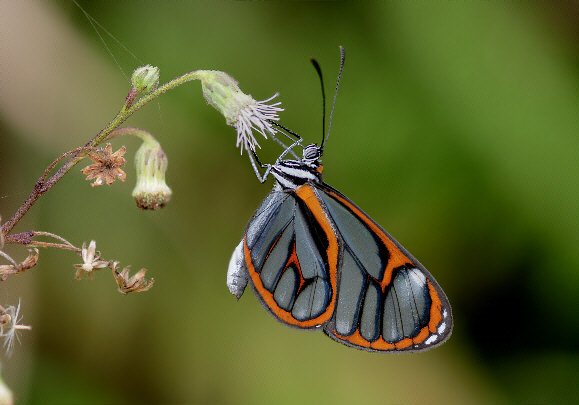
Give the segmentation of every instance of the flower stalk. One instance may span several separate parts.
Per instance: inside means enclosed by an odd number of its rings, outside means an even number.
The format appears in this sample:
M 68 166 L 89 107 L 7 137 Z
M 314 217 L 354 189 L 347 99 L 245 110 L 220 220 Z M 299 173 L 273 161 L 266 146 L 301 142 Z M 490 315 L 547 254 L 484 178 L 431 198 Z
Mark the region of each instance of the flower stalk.
M 281 102 L 275 100 L 277 94 L 265 100 L 257 101 L 250 95 L 242 92 L 236 80 L 224 72 L 209 70 L 194 70 L 159 86 L 159 68 L 148 65 L 136 69 L 131 78 L 131 87 L 120 109 L 113 119 L 83 144 L 62 154 L 49 164 L 38 178 L 28 196 L 12 216 L 4 223 L 0 223 L 0 281 L 33 268 L 37 265 L 40 255 L 39 248 L 54 248 L 74 252 L 81 257 L 82 263 L 74 264 L 75 278 L 91 277 L 96 271 L 106 268 L 110 269 L 120 292 L 124 294 L 147 291 L 154 285 L 154 278 L 145 278 L 147 270 L 143 268 L 131 275 L 130 265 L 121 269 L 118 261 L 103 259 L 93 240 L 78 247 L 54 233 L 30 230 L 12 234 L 13 229 L 41 197 L 45 194 L 82 160 L 88 157 L 93 162 L 82 170 L 87 180 L 92 181 L 92 186 L 110 185 L 117 180 L 125 181 L 126 174 L 123 170 L 126 148 L 122 146 L 114 152 L 109 141 L 114 138 L 127 135 L 138 137 L 143 141 L 135 156 L 137 182 L 132 194 L 139 208 L 154 210 L 161 208 L 169 202 L 172 193 L 165 181 L 168 159 L 159 142 L 148 132 L 135 128 L 119 128 L 126 120 L 150 102 L 169 91 L 194 80 L 201 81 L 203 96 L 207 102 L 224 116 L 227 124 L 235 128 L 237 135 L 237 146 L 242 150 L 254 152 L 259 145 L 253 133 L 258 132 L 266 139 L 270 136 L 280 143 L 275 136 L 278 113 L 282 111 Z M 20 305 L 5 308 L 0 305 L 0 337 L 4 338 L 5 345 L 10 351 L 20 331 L 31 328 L 21 324 Z M 16 244 L 28 247 L 28 256 L 16 261 L 3 250 L 5 244 Z
M 139 93 L 131 95 L 136 90 L 132 88 L 119 112 L 104 128 L 82 146 L 64 154 L 48 167 L 52 170 L 62 159 L 70 157 L 52 176 L 48 177 L 48 168 L 38 180 L 27 198 L 10 219 L 5 222 L 0 228 L 1 235 L 6 236 L 22 218 L 41 196 L 49 190 L 67 173 L 86 156 L 88 150 L 96 147 L 106 140 L 111 134 L 116 129 L 131 116 L 153 100 L 169 91 L 193 80 L 200 80 L 205 87 L 210 86 L 216 80 L 221 83 L 221 87 L 242 97 L 236 81 L 232 78 L 226 79 L 223 72 L 203 70 L 195 70 L 184 74 L 144 94 Z M 256 129 L 265 136 L 267 132 L 272 134 L 275 130 L 269 123 L 278 119 L 277 114 L 281 110 L 279 103 L 267 104 L 272 98 L 259 102 L 250 97 L 246 99 L 247 109 L 240 108 L 240 112 L 245 116 L 234 121 L 226 116 L 229 124 L 235 126 L 238 132 L 238 146 L 247 149 L 254 149 L 257 143 L 251 134 L 252 129 Z M 231 102 L 239 101 L 232 97 Z

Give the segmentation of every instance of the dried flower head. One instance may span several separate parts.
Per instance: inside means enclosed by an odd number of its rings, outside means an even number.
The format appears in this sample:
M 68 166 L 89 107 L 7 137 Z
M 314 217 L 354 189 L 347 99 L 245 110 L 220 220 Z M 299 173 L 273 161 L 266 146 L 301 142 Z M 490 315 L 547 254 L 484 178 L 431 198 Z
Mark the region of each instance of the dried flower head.
M 267 134 L 274 135 L 277 131 L 270 121 L 279 121 L 278 113 L 282 111 L 281 102 L 269 103 L 279 95 L 277 93 L 265 100 L 257 101 L 250 95 L 244 94 L 240 89 L 237 82 L 230 76 L 223 72 L 217 71 L 200 71 L 204 99 L 226 117 L 226 123 L 237 130 L 237 141 L 236 146 L 240 148 L 242 154 L 244 149 L 254 151 L 259 145 L 253 134 L 254 129 L 267 139 Z
M 154 278 L 146 279 L 145 276 L 147 270 L 143 268 L 131 277 L 130 274 L 130 266 L 128 266 L 119 271 L 118 270 L 119 262 L 114 262 L 111 266 L 112 271 L 118 286 L 118 291 L 123 294 L 127 294 L 133 292 L 144 292 L 148 290 L 154 285 Z
M 17 263 L 9 256 L 2 252 L 2 257 L 3 257 L 11 262 L 11 264 L 5 265 L 0 265 L 0 280 L 5 280 L 9 275 L 14 274 L 28 270 L 36 266 L 38 262 L 39 257 L 39 253 L 38 249 L 34 248 L 28 250 L 29 254 L 21 263 Z
M 96 243 L 94 240 L 89 243 L 88 248 L 85 241 L 83 244 L 81 252 L 81 256 L 83 260 L 83 264 L 75 264 L 74 266 L 77 270 L 74 277 L 78 280 L 82 278 L 83 274 L 92 274 L 93 270 L 107 267 L 110 261 L 100 260 L 101 253 L 96 250 Z
M 132 86 L 137 92 L 142 93 L 148 93 L 153 90 L 156 89 L 159 83 L 160 72 L 159 68 L 150 65 L 146 65 L 138 68 L 134 71 L 131 78 L 131 82 Z
M 86 175 L 86 180 L 90 181 L 93 180 L 95 181 L 90 185 L 94 187 L 105 184 L 109 185 L 113 183 L 117 178 L 122 181 L 125 181 L 126 177 L 126 173 L 120 168 L 125 164 L 126 160 L 123 156 L 127 149 L 123 146 L 113 153 L 111 144 L 109 143 L 104 147 L 98 148 L 88 153 L 89 157 L 94 163 L 82 169 L 82 173 Z
M 162 208 L 169 202 L 172 192 L 165 182 L 165 175 L 168 164 L 168 160 L 166 155 L 158 142 L 151 139 L 146 139 L 136 153 L 135 158 L 135 162 L 137 177 L 137 182 L 132 194 L 135 199 L 137 206 L 142 209 L 155 210 Z
M 11 306 L 5 308 L 0 305 L 0 336 L 4 338 L 4 347 L 8 354 L 10 354 L 13 348 L 15 341 L 18 340 L 18 330 L 30 330 L 31 326 L 20 324 L 22 318 L 20 315 L 20 301 L 17 307 Z

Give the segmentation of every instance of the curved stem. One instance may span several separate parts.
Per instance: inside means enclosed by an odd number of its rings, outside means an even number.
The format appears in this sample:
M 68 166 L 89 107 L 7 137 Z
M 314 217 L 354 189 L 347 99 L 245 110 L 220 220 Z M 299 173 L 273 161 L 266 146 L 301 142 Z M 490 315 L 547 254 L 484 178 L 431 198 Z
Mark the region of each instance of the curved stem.
M 135 136 L 139 138 L 144 142 L 153 142 L 158 143 L 154 137 L 147 131 L 134 127 L 125 127 L 121 128 L 118 128 L 112 131 L 106 139 L 106 140 L 110 140 L 114 138 L 125 136 Z
M 3 235 L 7 235 L 35 203 L 39 198 L 49 190 L 69 171 L 81 160 L 82 160 L 87 149 L 95 147 L 108 138 L 111 133 L 129 117 L 151 101 L 164 93 L 190 81 L 201 79 L 206 71 L 196 70 L 187 73 L 172 80 L 143 96 L 133 103 L 127 99 L 119 112 L 108 125 L 104 128 L 75 152 L 67 152 L 52 163 L 48 167 L 36 182 L 33 189 L 27 198 L 17 210 L 13 216 L 0 227 L 0 231 Z M 73 156 L 62 166 L 47 180 L 48 174 L 60 161 L 71 154 Z
M 18 265 L 14 259 L 13 259 L 8 255 L 2 251 L 0 249 L 0 257 L 2 257 L 9 262 L 14 266 L 16 267 Z
M 49 232 L 39 231 L 31 231 L 33 232 L 33 236 L 47 236 L 60 241 L 67 245 L 68 245 L 77 249 L 74 245 L 65 239 L 58 235 Z M 35 243 L 37 242 L 32 242 Z
M 42 175 L 39 179 L 39 181 L 43 181 L 47 178 L 50 173 L 61 161 L 67 157 L 79 152 L 83 151 L 87 151 L 92 149 L 92 147 L 88 147 L 84 146 L 85 147 L 78 147 L 69 151 L 66 152 L 53 161 L 45 170 Z

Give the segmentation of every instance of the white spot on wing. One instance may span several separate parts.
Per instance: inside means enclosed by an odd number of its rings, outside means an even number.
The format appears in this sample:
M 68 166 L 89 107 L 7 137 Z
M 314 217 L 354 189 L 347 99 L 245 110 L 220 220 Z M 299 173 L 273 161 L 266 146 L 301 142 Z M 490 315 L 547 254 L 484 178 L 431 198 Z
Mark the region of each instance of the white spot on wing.
M 442 323 L 441 323 L 437 330 L 438 333 L 441 334 L 445 331 L 446 327 L 446 323 L 444 322 Z
M 430 336 L 425 342 L 425 344 L 429 345 L 430 344 L 434 342 L 438 339 L 438 335 L 435 334 L 435 335 Z
M 443 318 L 447 318 L 448 313 L 446 309 L 444 309 L 443 314 Z

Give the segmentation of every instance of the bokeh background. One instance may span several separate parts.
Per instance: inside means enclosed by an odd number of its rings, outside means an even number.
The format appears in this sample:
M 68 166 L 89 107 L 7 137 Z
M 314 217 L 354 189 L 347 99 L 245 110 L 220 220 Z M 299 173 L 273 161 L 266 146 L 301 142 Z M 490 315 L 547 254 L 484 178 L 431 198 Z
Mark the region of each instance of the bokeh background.
M 1 357 L 3 376 L 19 403 L 238 403 L 242 404 L 329 403 L 578 403 L 578 355 L 579 239 L 579 7 L 574 2 L 418 2 L 412 1 L 349 3 L 79 1 L 89 17 L 71 1 L 1 1 L 0 10 L 0 214 L 9 218 L 26 196 L 43 168 L 62 152 L 84 143 L 114 116 L 128 90 L 128 78 L 133 68 L 148 63 L 161 67 L 162 82 L 191 69 L 222 69 L 235 77 L 245 91 L 262 100 L 279 90 L 285 109 L 281 120 L 311 143 L 320 141 L 321 103 L 318 79 L 308 60 L 314 55 L 323 66 L 330 96 L 338 66 L 338 44 L 346 47 L 348 56 L 331 137 L 324 155 L 326 181 L 352 198 L 430 268 L 449 296 L 455 316 L 454 335 L 443 347 L 422 354 L 386 355 L 362 352 L 334 343 L 321 333 L 301 331 L 280 325 L 262 308 L 249 289 L 238 303 L 224 285 L 228 262 L 249 218 L 271 186 L 258 184 L 246 159 L 235 148 L 235 133 L 203 99 L 198 82 L 181 87 L 150 104 L 127 123 L 155 133 L 169 156 L 168 181 L 174 192 L 173 201 L 161 212 L 139 212 L 130 196 L 135 174 L 129 162 L 127 183 L 92 189 L 76 168 L 36 205 L 16 230 L 38 229 L 55 232 L 78 244 L 94 239 L 104 256 L 149 269 L 157 284 L 145 294 L 121 296 L 106 271 L 90 280 L 74 281 L 72 264 L 80 260 L 72 254 L 44 250 L 37 268 L 0 284 L 1 304 L 16 304 L 20 298 L 25 322 L 33 325 L 33 332 L 23 333 L 12 357 Z M 280 149 L 264 141 L 263 160 L 272 160 Z M 139 143 L 131 139 L 115 142 L 129 146 L 131 156 Z M 10 246 L 10 253 L 20 256 L 25 252 Z

